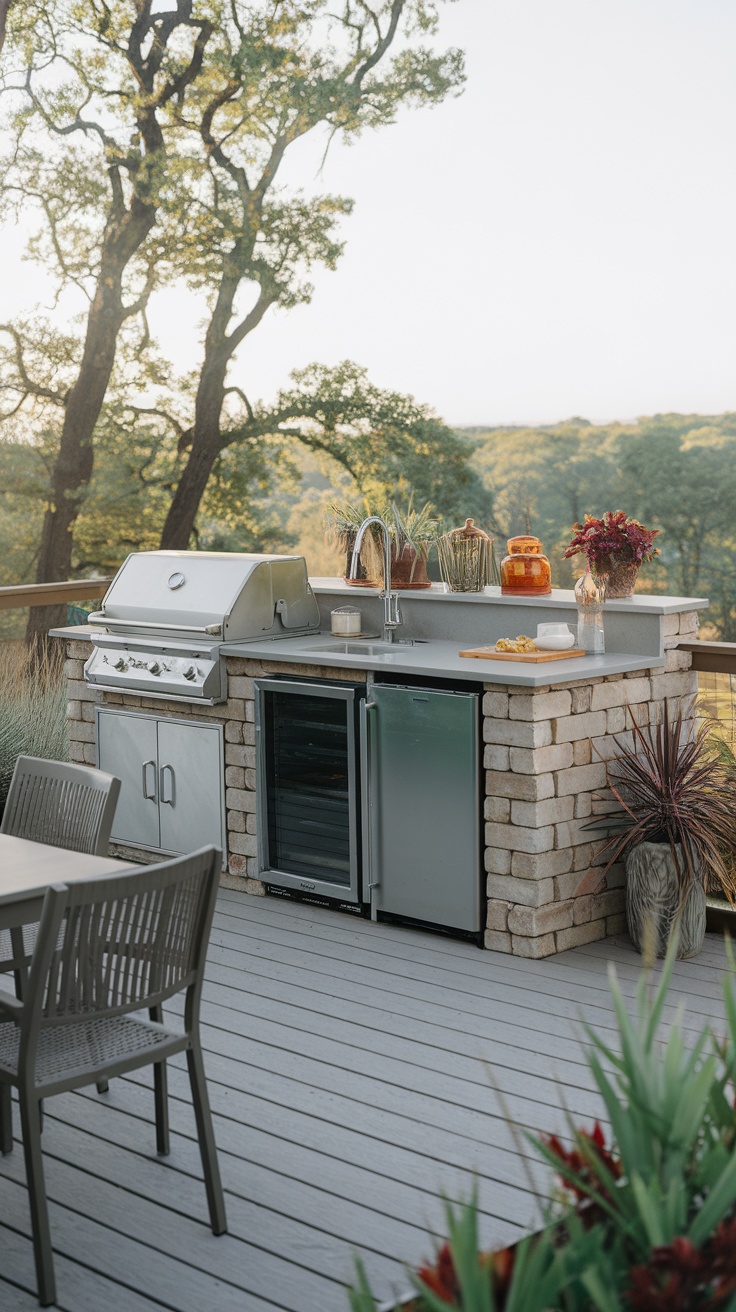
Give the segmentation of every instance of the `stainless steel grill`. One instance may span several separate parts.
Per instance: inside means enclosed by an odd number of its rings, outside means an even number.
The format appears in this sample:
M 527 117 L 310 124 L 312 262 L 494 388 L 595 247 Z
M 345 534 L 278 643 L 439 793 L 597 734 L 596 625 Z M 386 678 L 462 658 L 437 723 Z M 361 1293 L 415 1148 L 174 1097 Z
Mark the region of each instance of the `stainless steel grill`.
M 104 598 L 100 611 L 89 616 L 89 622 L 101 630 L 94 638 L 94 650 L 84 668 L 88 683 L 115 691 L 144 692 L 169 699 L 212 704 L 227 699 L 226 674 L 220 647 L 226 642 L 270 640 L 318 631 L 319 610 L 307 578 L 306 563 L 303 556 L 167 551 L 133 553 L 123 563 Z

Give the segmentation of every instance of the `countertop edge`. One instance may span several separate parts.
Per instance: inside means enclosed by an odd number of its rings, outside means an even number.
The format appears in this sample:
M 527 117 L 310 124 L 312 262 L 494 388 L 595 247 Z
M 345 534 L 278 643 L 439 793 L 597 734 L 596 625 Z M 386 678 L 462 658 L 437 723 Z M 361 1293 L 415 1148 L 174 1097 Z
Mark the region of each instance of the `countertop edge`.
M 445 592 L 443 584 L 434 584 L 428 589 L 402 589 L 399 595 L 401 599 L 430 602 L 444 601 L 451 604 L 492 605 L 555 607 L 576 607 L 575 596 L 572 590 L 555 589 L 547 596 L 504 596 L 499 589 L 492 593 L 461 593 Z M 661 615 L 706 609 L 709 605 L 709 599 L 668 596 L 642 593 L 628 599 L 610 599 L 605 602 L 606 610 L 627 613 Z M 357 605 L 361 595 L 373 598 L 380 596 L 380 589 L 375 587 L 353 587 L 340 578 L 309 578 L 312 589 L 316 595 L 338 594 L 352 598 Z

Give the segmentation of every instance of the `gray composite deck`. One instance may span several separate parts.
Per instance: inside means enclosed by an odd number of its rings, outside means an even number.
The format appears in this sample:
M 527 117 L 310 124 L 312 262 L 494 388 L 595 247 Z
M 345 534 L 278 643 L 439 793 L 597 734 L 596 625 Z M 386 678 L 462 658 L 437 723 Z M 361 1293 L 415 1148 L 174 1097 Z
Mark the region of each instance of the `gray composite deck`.
M 228 1206 L 230 1234 L 216 1240 L 209 1231 L 186 1075 L 180 1061 L 171 1068 L 172 1154 L 166 1160 L 155 1157 L 149 1070 L 114 1082 L 104 1098 L 93 1090 L 59 1096 L 47 1102 L 44 1144 L 60 1307 L 69 1312 L 149 1312 L 162 1308 L 183 1312 L 347 1312 L 346 1283 L 359 1252 L 381 1297 L 402 1285 L 402 1262 L 415 1262 L 431 1253 L 430 1231 L 442 1228 L 442 1195 L 466 1198 L 477 1180 L 484 1238 L 489 1245 L 511 1240 L 536 1222 L 535 1186 L 543 1193 L 548 1182 L 523 1135 L 523 1130 L 565 1130 L 564 1107 L 586 1124 L 600 1111 L 579 1046 L 581 1017 L 604 1033 L 612 1028 L 606 964 L 613 959 L 626 994 L 633 994 L 639 961 L 625 938 L 590 945 L 538 963 L 480 951 L 472 945 L 275 899 L 257 899 L 223 889 L 213 933 L 203 1016 L 207 1071 Z M 37 1307 L 21 1146 L 0 1161 L 0 1310 L 17 1312 Z M 693 1024 L 719 1017 L 724 954 L 722 940 L 709 935 L 702 956 L 677 967 L 671 1002 L 684 1001 Z

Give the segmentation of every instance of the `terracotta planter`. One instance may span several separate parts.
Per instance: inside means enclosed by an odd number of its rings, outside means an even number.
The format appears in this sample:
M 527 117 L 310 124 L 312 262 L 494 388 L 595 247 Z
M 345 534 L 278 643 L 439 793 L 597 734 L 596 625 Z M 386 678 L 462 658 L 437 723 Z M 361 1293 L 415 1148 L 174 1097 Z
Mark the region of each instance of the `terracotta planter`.
M 641 562 L 628 560 L 615 556 L 602 557 L 594 563 L 592 571 L 597 580 L 606 579 L 606 599 L 624 599 L 633 596 L 636 583 L 641 566 Z
M 704 888 L 699 878 L 694 880 L 681 906 L 679 901 L 677 875 L 669 844 L 644 842 L 637 845 L 626 857 L 626 913 L 628 929 L 635 947 L 640 951 L 647 945 L 647 937 L 652 925 L 656 936 L 656 955 L 664 958 L 678 915 L 680 936 L 677 957 L 683 959 L 697 955 L 702 949 L 706 926 L 706 897 Z

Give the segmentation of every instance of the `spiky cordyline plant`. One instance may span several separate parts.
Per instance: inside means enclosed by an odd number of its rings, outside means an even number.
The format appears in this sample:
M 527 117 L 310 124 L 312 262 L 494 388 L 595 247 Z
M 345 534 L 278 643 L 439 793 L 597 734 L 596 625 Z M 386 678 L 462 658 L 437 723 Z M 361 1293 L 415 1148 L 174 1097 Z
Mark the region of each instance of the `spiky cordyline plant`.
M 633 746 L 629 746 L 615 735 L 619 756 L 606 762 L 607 782 L 624 813 L 615 819 L 618 831 L 605 843 L 606 870 L 641 842 L 668 843 L 678 875 L 681 895 L 685 893 L 694 879 L 705 879 L 708 872 L 717 879 L 732 904 L 736 901 L 736 880 L 725 854 L 736 851 L 736 812 L 726 769 L 709 751 L 709 724 L 683 723 L 682 706 L 670 721 L 668 702 L 665 698 L 663 720 L 655 726 L 639 726 L 632 715 Z

